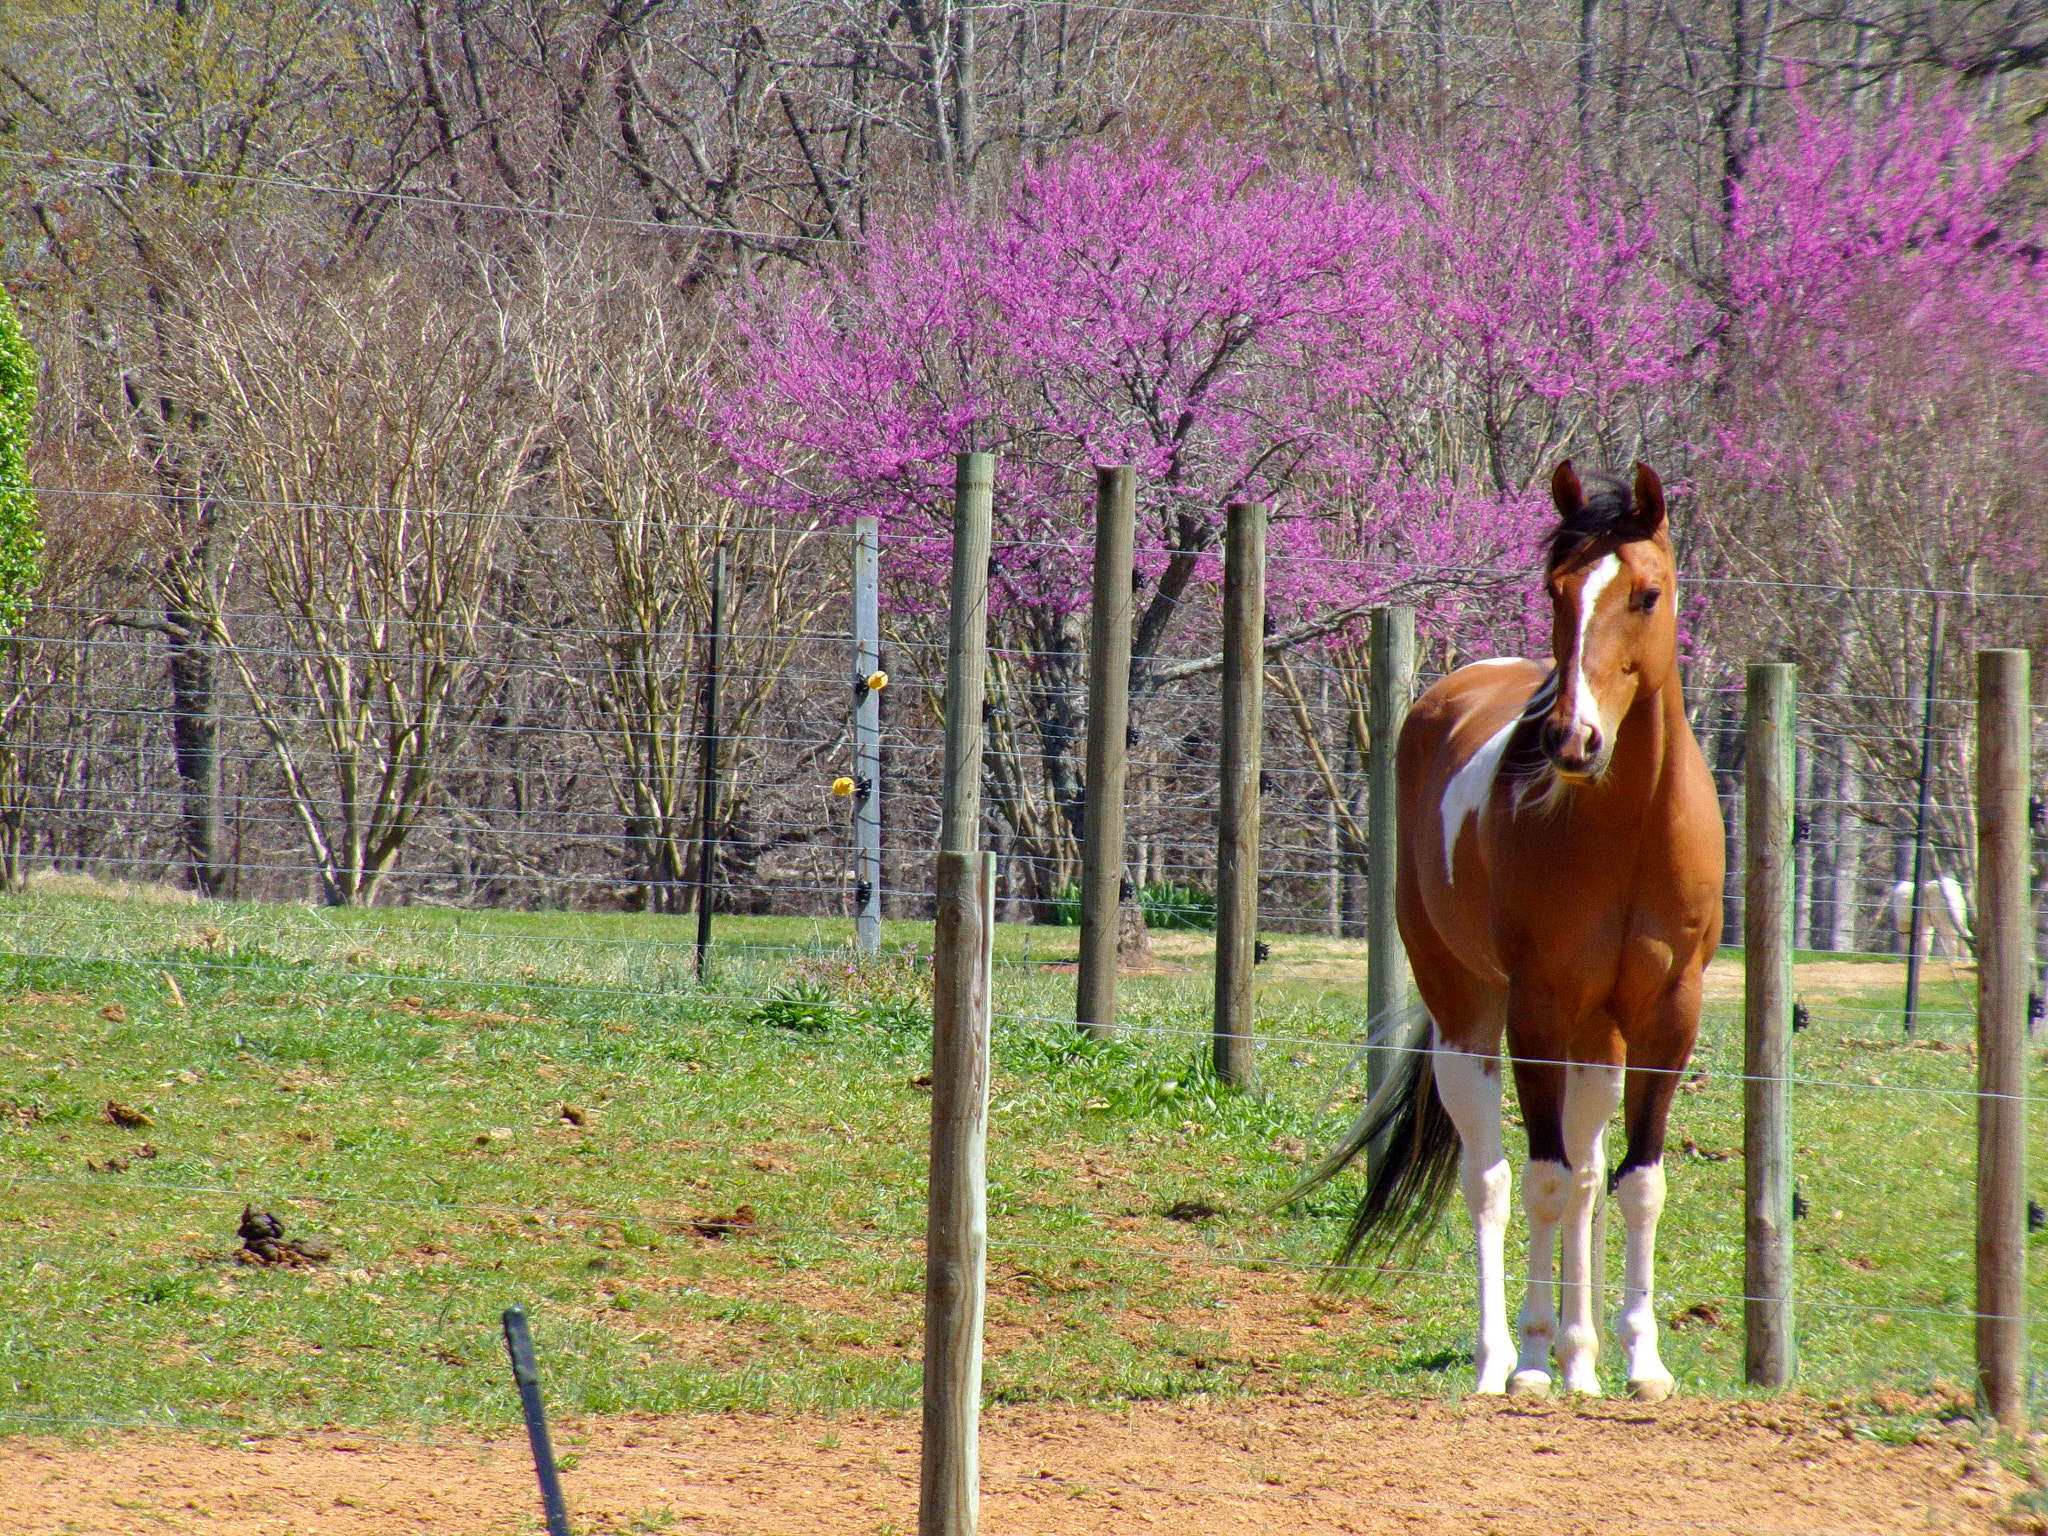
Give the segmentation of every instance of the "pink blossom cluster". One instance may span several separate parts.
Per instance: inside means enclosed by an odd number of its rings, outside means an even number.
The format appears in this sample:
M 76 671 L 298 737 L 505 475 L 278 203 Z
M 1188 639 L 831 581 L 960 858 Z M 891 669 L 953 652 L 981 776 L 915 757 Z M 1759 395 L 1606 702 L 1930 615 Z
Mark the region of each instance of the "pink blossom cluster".
M 1540 478 L 1577 431 L 1633 442 L 1669 388 L 1695 371 L 1709 312 L 1663 277 L 1654 215 L 1583 183 L 1534 119 L 1511 144 L 1475 140 L 1435 159 L 1410 154 L 1375 191 L 1290 173 L 1222 147 L 1081 150 L 1024 173 L 995 210 L 976 218 L 951 205 L 880 230 L 840 269 L 759 295 L 738 318 L 750 356 L 721 428 L 747 496 L 806 520 L 878 516 L 899 594 L 942 594 L 948 557 L 953 454 L 969 447 L 997 453 L 995 603 L 1050 616 L 1087 600 L 1090 464 L 1131 463 L 1140 477 L 1139 570 L 1156 581 L 1174 560 L 1213 580 L 1224 506 L 1240 499 L 1270 503 L 1272 600 L 1283 618 L 1400 592 L 1429 599 L 1475 632 L 1523 623 L 1458 599 L 1477 572 L 1526 567 L 1545 517 Z
M 1712 451 L 1741 484 L 1794 519 L 1819 497 L 1844 506 L 1910 497 L 1927 502 L 1926 527 L 1953 547 L 1929 549 L 1929 574 L 1945 558 L 1974 563 L 1974 579 L 1989 588 L 2031 585 L 2041 575 L 2042 531 L 2006 514 L 1960 524 L 1940 517 L 1941 505 L 2000 500 L 2002 467 L 2039 461 L 2048 444 L 2048 274 L 2038 230 L 2015 222 L 2023 207 L 2012 182 L 2035 142 L 2004 143 L 1946 96 L 1871 117 L 1812 102 L 1795 80 L 1790 128 L 1756 152 L 1732 202 L 1725 251 L 1728 311 L 1722 403 L 1706 435 Z

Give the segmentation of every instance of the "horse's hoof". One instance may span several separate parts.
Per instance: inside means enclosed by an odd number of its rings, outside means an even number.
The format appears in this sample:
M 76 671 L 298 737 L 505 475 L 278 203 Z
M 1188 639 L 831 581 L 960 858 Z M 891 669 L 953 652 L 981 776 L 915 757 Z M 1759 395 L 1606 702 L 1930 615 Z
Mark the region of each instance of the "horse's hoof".
M 1545 1372 L 1534 1370 L 1523 1370 L 1515 1373 L 1508 1383 L 1507 1391 L 1510 1396 L 1549 1397 L 1552 1388 L 1551 1377 Z
M 1597 1376 L 1589 1376 L 1577 1380 L 1567 1379 L 1565 1386 L 1566 1392 L 1578 1396 L 1598 1398 L 1604 1395 Z
M 1631 1398 L 1639 1402 L 1652 1403 L 1664 1401 L 1672 1394 L 1674 1383 L 1669 1377 L 1632 1380 L 1627 1384 Z

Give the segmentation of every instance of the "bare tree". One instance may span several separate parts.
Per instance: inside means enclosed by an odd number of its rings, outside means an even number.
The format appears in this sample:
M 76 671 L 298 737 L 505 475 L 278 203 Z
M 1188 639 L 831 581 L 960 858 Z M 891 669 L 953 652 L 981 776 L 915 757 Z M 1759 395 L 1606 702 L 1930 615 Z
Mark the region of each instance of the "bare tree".
M 236 532 L 234 559 L 264 607 L 249 614 L 214 605 L 203 620 L 246 690 L 251 710 L 276 758 L 328 903 L 370 904 L 397 861 L 466 722 L 464 689 L 480 663 L 477 636 L 505 545 L 506 517 L 536 429 L 524 422 L 506 368 L 505 317 L 453 290 L 448 275 L 345 269 L 306 294 L 295 273 L 288 305 L 263 267 L 225 271 L 191 340 L 190 385 L 211 403 L 221 448 L 250 512 Z
M 531 563 L 543 574 L 553 612 L 571 623 L 534 625 L 582 709 L 581 718 L 609 771 L 608 782 L 625 826 L 633 877 L 656 910 L 682 911 L 690 904 L 691 849 L 698 830 L 700 709 L 713 559 L 723 549 L 729 561 L 723 730 L 733 740 L 722 767 L 720 839 L 744 858 L 752 765 L 766 755 L 753 735 L 819 614 L 845 597 L 844 574 L 818 581 L 811 529 L 761 528 L 757 514 L 719 493 L 722 460 L 707 435 L 719 390 L 717 350 L 701 319 L 634 261 L 632 250 L 595 238 L 550 256 L 524 286 L 532 310 L 526 353 L 549 426 L 555 517 L 527 526 Z

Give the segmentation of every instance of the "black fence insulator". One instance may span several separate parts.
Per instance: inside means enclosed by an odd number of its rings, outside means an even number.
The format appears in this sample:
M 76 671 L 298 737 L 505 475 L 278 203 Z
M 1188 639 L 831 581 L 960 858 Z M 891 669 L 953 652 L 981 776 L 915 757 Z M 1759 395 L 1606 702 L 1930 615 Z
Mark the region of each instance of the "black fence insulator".
M 1804 1220 L 1809 1212 L 1809 1205 L 1803 1194 L 1795 1187 L 1793 1198 L 1793 1217 L 1795 1221 Z
M 1275 787 L 1273 777 L 1270 772 L 1262 770 L 1259 777 L 1259 791 L 1261 795 L 1268 793 Z
M 2029 1199 L 2027 1203 L 2027 1229 L 2030 1234 L 2048 1230 L 2048 1210 L 2037 1200 Z
M 1118 896 L 1119 904 L 1125 904 L 1131 902 L 1134 898 L 1135 893 L 1130 879 L 1127 875 L 1120 878 Z
M 872 779 L 867 776 L 860 776 L 855 778 L 855 795 L 857 799 L 865 801 L 873 791 Z
M 2038 991 L 2029 992 L 2027 1004 L 2027 1017 L 2030 1033 L 2034 1033 L 2036 1028 L 2048 1015 L 2048 1000 L 2044 1000 L 2044 995 Z
M 1270 959 L 1271 953 L 1270 945 L 1264 941 L 1255 941 L 1254 952 L 1254 965 L 1266 963 Z
M 1804 1003 L 1795 1003 L 1792 1010 L 1792 1028 L 1795 1033 L 1806 1030 L 1810 1026 L 1811 1020 L 1810 1010 Z
M 1812 837 L 1814 829 L 1812 818 L 1804 814 L 1794 814 L 1792 835 L 1794 843 L 1803 843 L 1809 841 Z
M 2029 798 L 2029 823 L 2031 830 L 2037 833 L 2048 833 L 2048 803 L 2040 794 Z
M 872 894 L 872 883 L 865 879 L 856 882 L 855 903 L 857 907 L 864 910 L 870 901 Z

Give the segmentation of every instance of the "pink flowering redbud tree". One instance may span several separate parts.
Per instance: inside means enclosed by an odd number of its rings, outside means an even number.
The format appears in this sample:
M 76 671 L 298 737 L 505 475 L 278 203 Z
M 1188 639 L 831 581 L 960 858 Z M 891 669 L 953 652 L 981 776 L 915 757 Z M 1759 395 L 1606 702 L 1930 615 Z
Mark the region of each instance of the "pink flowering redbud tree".
M 1855 824 L 1867 819 L 1910 838 L 1919 723 L 1935 592 L 1949 592 L 1942 694 L 1967 694 L 1967 655 L 1978 646 L 2042 644 L 2044 555 L 2048 555 L 2048 504 L 2037 467 L 2048 454 L 2048 301 L 2038 233 L 2014 175 L 2032 146 L 1943 97 L 1865 116 L 1818 98 L 1795 80 L 1789 122 L 1753 155 L 1728 217 L 1725 245 L 1727 329 L 1698 463 L 1721 533 L 1720 573 L 1736 579 L 1714 589 L 1703 641 L 1732 692 L 1738 661 L 1764 653 L 1800 660 L 1809 690 L 1817 838 L 1811 943 L 1847 947 L 1872 936 L 1856 919 L 1870 875 Z M 1972 883 L 1966 716 L 1951 707 L 1939 712 L 1934 835 L 1939 869 Z
M 1654 328 L 1617 300 L 1650 310 L 1648 236 L 1588 205 L 1557 238 L 1576 244 L 1563 256 L 1532 232 L 1503 237 L 1540 199 L 1529 177 L 1506 212 L 1494 201 L 1500 166 L 1472 160 L 1456 196 L 1375 195 L 1219 148 L 1155 148 L 1088 149 L 1025 172 L 992 209 L 973 215 L 951 205 L 889 225 L 823 277 L 797 276 L 754 296 L 735 318 L 748 352 L 721 430 L 745 496 L 805 522 L 877 516 L 896 602 L 929 609 L 944 601 L 955 452 L 973 448 L 997 454 L 992 614 L 999 729 L 1031 733 L 1045 800 L 1058 810 L 1039 853 L 1049 883 L 1078 830 L 1083 788 L 1077 771 L 1093 464 L 1132 464 L 1140 484 L 1134 676 L 1141 712 L 1155 663 L 1183 632 L 1207 646 L 1195 590 L 1217 578 L 1224 508 L 1237 500 L 1269 504 L 1269 598 L 1277 623 L 1293 627 L 1399 594 L 1439 601 L 1527 567 L 1541 514 L 1533 464 L 1500 471 L 1512 440 L 1524 459 L 1559 440 L 1551 418 L 1582 420 L 1656 384 L 1632 353 Z M 1474 631 L 1496 628 L 1500 604 L 1457 610 Z M 1026 790 L 1014 783 L 991 799 L 997 811 Z M 1520 604 L 1504 630 L 1521 638 Z
M 1375 445 L 1354 430 L 1360 402 L 1383 387 L 1403 313 L 1386 280 L 1400 223 L 1379 206 L 1324 181 L 1278 175 L 1252 159 L 1214 149 L 1177 158 L 1159 151 L 1082 153 L 1024 173 L 992 213 L 977 218 L 951 206 L 885 229 L 829 281 L 796 281 L 743 315 L 750 379 L 728 416 L 724 439 L 753 497 L 804 519 L 878 516 L 897 599 L 907 605 L 942 602 L 949 559 L 953 454 L 975 448 L 997 454 L 992 618 L 1001 656 L 994 679 L 1011 728 L 1033 732 L 1047 797 L 1077 834 L 1082 791 L 1076 763 L 1084 659 L 1081 634 L 1088 596 L 1091 464 L 1130 463 L 1140 481 L 1135 675 L 1143 693 L 1151 663 L 1185 626 L 1195 586 L 1216 577 L 1223 509 L 1234 500 L 1269 502 L 1275 602 L 1295 611 L 1359 596 L 1356 576 L 1319 559 L 1326 487 L 1341 477 L 1373 472 Z
M 1407 215 L 1394 282 L 1407 315 L 1398 389 L 1375 400 L 1397 447 L 1374 492 L 1401 511 L 1365 520 L 1362 556 L 1399 572 L 1431 635 L 1451 641 L 1452 654 L 1540 653 L 1547 645 L 1548 613 L 1532 586 L 1535 543 L 1554 520 L 1546 485 L 1558 458 L 1625 469 L 1637 457 L 1652 459 L 1683 493 L 1683 410 L 1700 385 L 1716 318 L 1713 307 L 1676 273 L 1655 208 L 1584 168 L 1571 122 L 1531 112 L 1512 115 L 1445 144 L 1390 146 L 1390 182 Z
M 1743 550 L 1816 587 L 2038 591 L 2047 536 L 2036 468 L 2048 444 L 2048 269 L 2013 176 L 2034 145 L 2006 141 L 1947 97 L 1868 117 L 1813 101 L 1795 79 L 1789 128 L 1753 155 L 1730 214 L 1725 256 L 1728 320 L 1722 375 L 1710 424 L 1713 467 Z M 1863 622 L 1829 627 L 1842 641 L 1891 653 L 1885 669 L 1903 683 L 1922 622 Z

